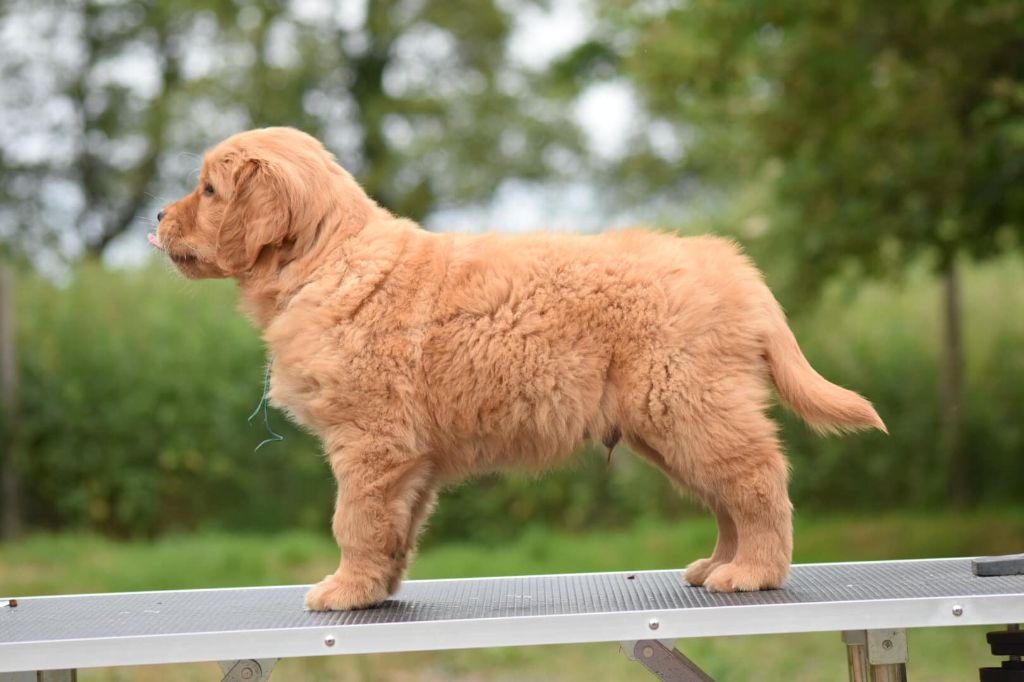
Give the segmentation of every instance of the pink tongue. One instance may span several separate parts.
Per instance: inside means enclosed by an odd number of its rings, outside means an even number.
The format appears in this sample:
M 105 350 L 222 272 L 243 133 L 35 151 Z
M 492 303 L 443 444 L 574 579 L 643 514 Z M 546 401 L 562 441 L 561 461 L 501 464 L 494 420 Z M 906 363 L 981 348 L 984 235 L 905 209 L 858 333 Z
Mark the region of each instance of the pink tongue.
M 157 249 L 164 250 L 164 247 L 161 242 L 159 236 L 155 233 L 148 233 L 147 236 L 148 242 Z

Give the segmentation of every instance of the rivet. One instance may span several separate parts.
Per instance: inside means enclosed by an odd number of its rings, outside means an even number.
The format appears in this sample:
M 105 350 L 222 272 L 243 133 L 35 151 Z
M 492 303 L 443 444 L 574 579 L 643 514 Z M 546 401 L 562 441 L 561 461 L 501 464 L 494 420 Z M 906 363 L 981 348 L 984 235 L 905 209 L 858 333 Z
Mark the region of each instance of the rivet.
M 649 622 L 649 628 L 652 630 L 656 630 L 660 627 L 660 623 L 659 622 L 656 618 L 652 618 Z
M 963 607 L 958 604 L 953 606 L 952 610 L 952 614 L 957 617 L 960 617 L 963 613 Z
M 650 658 L 652 657 L 654 652 L 652 647 L 646 645 L 643 649 L 643 656 L 646 658 Z
M 335 645 L 336 641 L 335 637 L 332 635 L 327 635 L 324 639 L 324 644 L 328 647 L 332 647 Z

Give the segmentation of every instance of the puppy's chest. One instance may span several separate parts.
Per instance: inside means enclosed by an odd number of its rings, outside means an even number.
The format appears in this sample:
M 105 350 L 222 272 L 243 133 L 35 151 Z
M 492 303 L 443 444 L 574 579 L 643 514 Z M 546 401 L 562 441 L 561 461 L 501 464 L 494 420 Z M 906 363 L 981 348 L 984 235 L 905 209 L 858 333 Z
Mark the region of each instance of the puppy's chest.
M 336 328 L 328 332 L 321 331 L 321 338 L 331 338 L 331 343 L 320 345 L 314 350 L 310 343 L 286 344 L 270 349 L 273 357 L 268 396 L 272 405 L 283 410 L 300 425 L 318 431 L 345 422 L 370 418 L 389 409 L 397 401 L 410 400 L 420 352 L 416 334 L 407 329 L 394 329 L 388 333 L 362 328 L 356 325 L 345 325 L 346 329 Z
M 315 402 L 320 390 L 317 382 L 303 372 L 297 372 L 294 368 L 277 360 L 273 361 L 269 382 L 268 399 L 271 405 L 285 412 L 296 423 L 307 428 L 319 429 L 318 421 L 315 417 Z

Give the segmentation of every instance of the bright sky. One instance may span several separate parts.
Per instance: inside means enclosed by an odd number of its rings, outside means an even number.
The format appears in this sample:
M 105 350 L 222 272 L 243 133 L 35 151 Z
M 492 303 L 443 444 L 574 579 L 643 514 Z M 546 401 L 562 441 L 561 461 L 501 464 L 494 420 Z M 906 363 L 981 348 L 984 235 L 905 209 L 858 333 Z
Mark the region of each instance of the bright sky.
M 487 206 L 437 212 L 427 220 L 428 226 L 439 231 L 466 231 L 475 232 L 491 230 L 519 232 L 537 230 L 592 230 L 610 226 L 613 221 L 599 209 L 598 193 L 591 187 L 581 183 L 566 187 L 544 187 L 513 180 L 501 185 L 491 203 Z M 532 5 L 518 17 L 519 24 L 509 43 L 513 59 L 530 68 L 540 70 L 553 60 L 579 44 L 587 34 L 591 20 L 582 0 L 554 0 L 547 10 Z M 615 157 L 623 152 L 635 113 L 633 95 L 626 83 L 609 82 L 591 86 L 581 97 L 575 112 L 587 135 L 591 148 L 603 157 Z

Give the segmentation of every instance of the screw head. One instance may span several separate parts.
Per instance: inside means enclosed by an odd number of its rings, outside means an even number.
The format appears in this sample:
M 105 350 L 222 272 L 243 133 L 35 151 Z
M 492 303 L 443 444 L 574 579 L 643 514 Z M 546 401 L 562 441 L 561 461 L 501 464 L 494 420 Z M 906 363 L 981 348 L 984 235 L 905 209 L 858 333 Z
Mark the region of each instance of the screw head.
M 649 622 L 649 629 L 653 630 L 657 630 L 660 626 L 660 622 L 656 618 L 652 618 Z
M 324 644 L 328 647 L 332 647 L 335 645 L 336 641 L 335 637 L 332 635 L 327 635 L 324 639 Z
M 253 678 L 254 672 L 251 667 L 247 666 L 241 670 L 241 675 L 242 679 L 248 680 Z
M 887 639 L 882 641 L 882 647 L 885 649 L 890 649 L 893 647 L 893 643 L 891 640 Z
M 957 617 L 960 617 L 963 613 L 963 607 L 958 604 L 953 606 L 952 610 L 952 614 Z
M 650 658 L 652 657 L 654 652 L 652 647 L 648 646 L 644 646 L 642 653 L 645 658 Z

